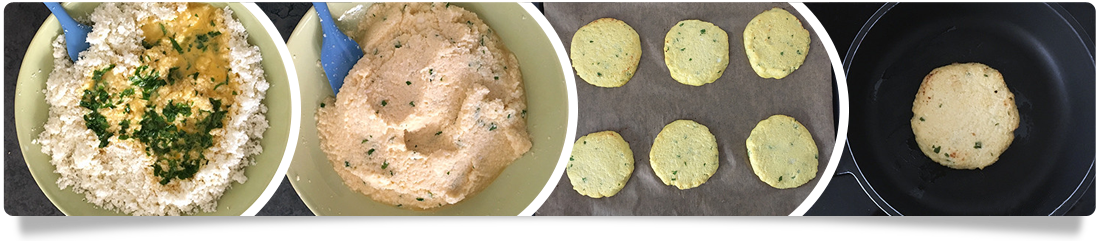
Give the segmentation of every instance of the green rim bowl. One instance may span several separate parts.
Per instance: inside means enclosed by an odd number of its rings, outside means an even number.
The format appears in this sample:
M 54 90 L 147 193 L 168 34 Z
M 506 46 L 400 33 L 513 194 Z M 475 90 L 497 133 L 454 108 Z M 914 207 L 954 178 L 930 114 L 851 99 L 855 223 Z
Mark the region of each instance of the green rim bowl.
M 219 200 L 215 212 L 200 212 L 195 215 L 233 216 L 238 215 L 254 215 L 263 207 L 275 191 L 289 166 L 297 139 L 300 122 L 295 117 L 300 116 L 300 94 L 298 90 L 296 74 L 287 47 L 271 21 L 254 3 L 210 3 L 217 7 L 229 6 L 233 11 L 234 16 L 247 30 L 249 43 L 260 48 L 265 76 L 270 85 L 263 103 L 269 108 L 266 116 L 270 126 L 265 132 L 261 144 L 264 152 L 254 157 L 257 164 L 244 168 L 248 179 L 244 184 L 234 182 Z M 19 72 L 14 103 L 16 131 L 24 159 L 34 179 L 43 192 L 58 209 L 67 215 L 92 215 L 101 216 L 126 214 L 103 209 L 86 201 L 83 194 L 78 194 L 69 189 L 61 190 L 56 182 L 59 177 L 49 159 L 41 150 L 41 146 L 32 142 L 42 131 L 49 114 L 49 106 L 45 101 L 44 92 L 46 81 L 53 68 L 51 42 L 63 32 L 55 17 L 51 15 L 41 26 L 28 48 Z M 69 14 L 77 19 L 84 19 L 100 4 L 82 2 L 64 4 Z
M 318 62 L 322 36 L 316 10 L 308 10 L 292 34 L 288 43 L 301 81 L 302 104 L 300 141 L 287 177 L 304 202 L 315 215 L 531 215 L 544 201 L 555 186 L 563 172 L 566 157 L 563 153 L 570 153 L 576 122 L 577 109 L 575 87 L 570 65 L 559 37 L 545 18 L 531 3 L 452 3 L 476 14 L 495 30 L 519 60 L 528 106 L 527 125 L 533 145 L 531 150 L 505 169 L 496 180 L 481 192 L 454 205 L 431 211 L 414 211 L 379 203 L 345 185 L 319 146 L 314 116 L 322 100 L 334 95 Z M 335 19 L 349 11 L 364 11 L 371 4 L 349 3 L 327 3 Z M 354 29 L 356 19 L 337 23 L 343 30 Z

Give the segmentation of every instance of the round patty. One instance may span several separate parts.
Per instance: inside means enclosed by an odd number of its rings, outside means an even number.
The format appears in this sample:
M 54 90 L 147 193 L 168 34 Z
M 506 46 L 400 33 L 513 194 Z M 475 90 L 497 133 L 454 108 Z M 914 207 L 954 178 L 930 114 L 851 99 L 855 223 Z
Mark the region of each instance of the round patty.
M 778 189 L 783 189 L 799 187 L 811 180 L 816 176 L 818 165 L 818 149 L 808 129 L 793 118 L 785 115 L 774 115 L 759 122 L 752 131 L 746 142 L 749 161 L 754 172 L 762 181 Z
M 915 97 L 912 110 L 911 126 L 920 149 L 932 160 L 945 166 L 956 169 L 981 169 L 994 163 L 1014 139 L 1013 132 L 1019 125 L 1019 115 L 1014 99 L 1000 72 L 986 65 L 979 63 L 955 63 L 950 65 L 936 68 L 925 77 Z
M 633 28 L 624 22 L 613 18 L 602 18 L 591 22 L 577 30 L 571 42 L 571 60 L 578 75 L 589 84 L 601 87 L 620 87 L 627 83 L 634 74 L 638 65 L 642 51 L 639 36 Z
M 708 180 L 717 170 L 719 163 L 719 158 L 716 140 L 707 127 L 691 120 L 677 120 L 664 127 L 653 142 L 649 158 L 652 169 L 664 184 L 676 186 L 680 189 L 688 189 L 699 186 Z
M 634 160 L 633 153 L 628 144 L 619 134 L 613 131 L 603 131 L 582 136 L 576 141 L 566 170 L 574 190 L 583 195 L 594 198 L 609 197 L 614 195 L 622 189 L 630 177 L 634 169 Z
M 728 65 L 729 59 L 729 47 L 728 36 L 726 32 L 712 23 L 696 20 L 684 20 L 677 23 L 669 30 L 665 38 L 664 49 L 664 60 L 672 78 L 683 84 L 695 86 L 711 83 L 720 78 Z
M 784 9 L 774 7 L 756 16 L 747 25 L 743 33 L 744 46 L 750 65 L 760 77 L 782 79 L 790 74 L 802 65 L 808 53 L 811 39 L 810 34 L 802 25 L 799 19 Z

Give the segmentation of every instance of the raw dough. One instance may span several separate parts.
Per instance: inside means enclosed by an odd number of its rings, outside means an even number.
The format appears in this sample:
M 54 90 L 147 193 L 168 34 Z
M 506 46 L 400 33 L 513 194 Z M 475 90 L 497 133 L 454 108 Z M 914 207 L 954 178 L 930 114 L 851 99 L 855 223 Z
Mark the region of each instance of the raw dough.
M 425 3 L 377 3 L 370 6 L 362 22 L 360 42 L 366 54 L 352 69 L 335 99 L 329 99 L 316 115 L 321 146 L 337 172 L 348 186 L 380 202 L 404 208 L 429 209 L 457 203 L 483 190 L 510 164 L 531 148 L 525 121 L 526 106 L 521 74 L 516 57 L 506 49 L 497 35 L 473 13 L 456 6 Z

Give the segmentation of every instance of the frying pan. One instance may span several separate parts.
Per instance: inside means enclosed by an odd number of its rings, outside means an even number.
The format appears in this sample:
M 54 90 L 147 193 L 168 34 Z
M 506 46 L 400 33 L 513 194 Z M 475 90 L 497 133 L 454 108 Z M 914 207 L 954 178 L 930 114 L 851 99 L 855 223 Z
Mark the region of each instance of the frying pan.
M 888 215 L 1061 215 L 1071 208 L 1094 180 L 1095 111 L 1093 40 L 1086 36 L 1072 16 L 1058 5 L 1041 3 L 965 4 L 892 3 L 882 6 L 862 28 L 853 42 L 844 64 L 848 77 L 851 110 L 847 145 L 854 158 L 839 167 L 839 172 L 852 173 L 871 199 Z M 924 76 L 934 68 L 958 62 L 981 62 L 999 70 L 1014 95 L 1020 115 L 1020 124 L 1014 133 L 1015 139 L 996 163 L 981 170 L 954 170 L 933 162 L 920 151 L 910 125 L 914 97 Z

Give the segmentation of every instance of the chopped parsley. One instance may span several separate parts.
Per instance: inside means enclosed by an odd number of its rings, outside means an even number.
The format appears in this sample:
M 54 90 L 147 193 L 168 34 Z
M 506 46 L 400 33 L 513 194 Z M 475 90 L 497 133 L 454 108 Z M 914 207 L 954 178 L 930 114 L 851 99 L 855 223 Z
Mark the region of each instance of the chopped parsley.
M 169 38 L 170 42 L 171 42 L 173 47 L 179 54 L 183 54 L 183 50 L 182 48 L 177 41 L 173 38 Z
M 189 107 L 184 111 L 179 107 L 187 107 L 184 105 L 169 103 L 159 115 L 156 111 L 146 111 L 140 123 L 141 128 L 133 133 L 133 137 L 139 140 L 147 145 L 147 154 L 157 157 L 152 166 L 154 175 L 161 178 L 159 183 L 164 186 L 173 179 L 184 179 L 191 178 L 203 164 L 208 162 L 202 151 L 213 146 L 213 137 L 210 133 L 213 129 L 223 128 L 224 120 L 228 112 L 227 106 L 223 110 L 221 100 L 209 98 L 211 110 L 202 110 L 207 115 L 196 123 L 193 132 L 188 132 L 179 128 L 172 123 L 173 115 L 184 114 L 189 115 Z
M 160 77 L 159 73 L 155 70 L 151 70 L 147 73 L 143 74 L 150 66 L 143 65 L 136 68 L 134 75 L 130 77 L 130 84 L 137 87 L 141 88 L 142 92 L 142 99 L 148 100 L 150 97 L 158 88 L 167 84 L 165 80 Z
M 97 111 L 93 111 L 83 117 L 86 122 L 86 127 L 96 133 L 96 135 L 100 141 L 99 147 L 101 148 L 107 146 L 109 138 L 115 134 L 107 130 L 110 126 L 110 125 L 106 118 Z

